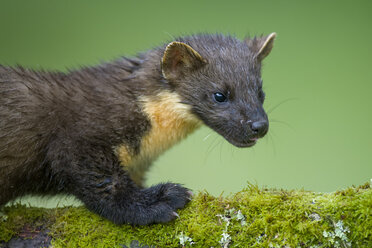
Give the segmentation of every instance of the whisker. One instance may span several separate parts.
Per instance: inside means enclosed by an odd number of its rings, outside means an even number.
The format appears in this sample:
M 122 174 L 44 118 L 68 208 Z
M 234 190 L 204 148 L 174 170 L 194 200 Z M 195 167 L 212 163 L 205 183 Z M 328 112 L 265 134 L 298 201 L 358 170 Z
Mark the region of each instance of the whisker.
M 216 141 L 218 137 L 219 136 L 215 136 L 211 143 L 209 145 L 207 149 L 206 154 L 204 161 L 204 165 L 205 164 L 207 159 L 209 155 L 214 149 L 216 146 Z
M 222 139 L 220 139 L 219 145 L 220 151 L 220 155 L 219 153 L 220 159 L 220 163 L 222 160 L 222 148 L 224 143 Z
M 234 158 L 234 155 L 235 149 L 233 149 L 233 146 L 229 146 L 230 148 L 230 152 L 231 158 Z
M 204 142 L 211 136 L 212 132 L 207 135 L 207 136 L 203 138 L 203 142 Z
M 282 124 L 288 127 L 293 130 L 295 130 L 293 126 L 286 122 L 275 119 L 270 119 L 270 122 Z
M 213 141 L 209 147 L 208 148 L 206 153 L 207 153 L 204 160 L 204 165 L 206 162 L 206 161 L 211 153 L 214 151 L 212 150 L 216 150 L 215 149 L 220 143 L 221 142 L 217 139 L 220 137 L 216 136 L 215 136 Z
M 299 100 L 299 98 L 289 98 L 287 99 L 286 99 L 280 102 L 276 105 L 275 106 L 270 108 L 267 112 L 267 114 L 271 113 L 272 111 L 276 109 L 283 104 L 288 102 L 291 101 L 295 100 Z
M 274 156 L 276 156 L 277 152 L 276 154 L 276 148 L 274 140 L 273 135 L 272 133 L 269 133 L 268 138 L 268 140 L 270 140 L 273 146 L 272 145 L 273 149 Z

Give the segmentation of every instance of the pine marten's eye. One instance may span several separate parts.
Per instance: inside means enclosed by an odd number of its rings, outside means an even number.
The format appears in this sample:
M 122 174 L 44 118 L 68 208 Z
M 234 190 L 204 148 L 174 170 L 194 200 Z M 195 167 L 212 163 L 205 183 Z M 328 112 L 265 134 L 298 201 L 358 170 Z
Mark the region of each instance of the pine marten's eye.
M 223 94 L 219 92 L 215 92 L 217 93 L 213 93 L 215 94 L 213 95 L 215 100 L 218 102 L 226 102 L 227 100 L 226 96 Z

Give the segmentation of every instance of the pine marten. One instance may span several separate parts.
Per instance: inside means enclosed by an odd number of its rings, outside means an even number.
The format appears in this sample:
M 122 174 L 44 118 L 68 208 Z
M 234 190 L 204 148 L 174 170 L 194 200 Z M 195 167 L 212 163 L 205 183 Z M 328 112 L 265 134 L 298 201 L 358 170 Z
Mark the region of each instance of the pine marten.
M 184 207 L 191 198 L 192 192 L 178 184 L 163 183 L 147 188 L 142 187 L 145 171 L 159 155 L 203 124 L 207 125 L 237 147 L 251 147 L 268 132 L 268 118 L 263 108 L 265 95 L 262 89 L 261 62 L 271 51 L 276 33 L 267 36 L 248 38 L 242 41 L 230 36 L 215 34 L 201 34 L 178 38 L 174 41 L 131 58 L 123 57 L 114 61 L 65 73 L 61 72 L 36 71 L 19 67 L 0 66 L 0 206 L 17 197 L 27 194 L 45 195 L 62 193 L 74 195 L 84 203 L 88 209 L 118 224 L 127 223 L 138 225 L 167 222 L 177 217 L 176 210 Z

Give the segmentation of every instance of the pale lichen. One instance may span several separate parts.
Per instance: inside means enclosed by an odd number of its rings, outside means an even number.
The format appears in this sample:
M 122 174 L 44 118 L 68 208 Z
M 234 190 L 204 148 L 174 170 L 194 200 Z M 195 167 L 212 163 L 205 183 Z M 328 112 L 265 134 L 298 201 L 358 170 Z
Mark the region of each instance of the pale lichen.
M 192 239 L 192 238 L 189 237 L 182 232 L 181 232 L 178 237 L 179 239 L 179 241 L 182 246 L 183 247 L 188 244 L 193 245 L 194 243 Z

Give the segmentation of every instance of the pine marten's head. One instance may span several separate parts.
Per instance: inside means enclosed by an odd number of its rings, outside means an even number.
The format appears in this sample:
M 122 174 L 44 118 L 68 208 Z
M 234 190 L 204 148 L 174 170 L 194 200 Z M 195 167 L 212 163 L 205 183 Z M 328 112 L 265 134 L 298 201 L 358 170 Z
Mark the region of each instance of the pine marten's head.
M 267 115 L 262 107 L 265 99 L 265 95 L 262 89 L 261 70 L 261 62 L 271 51 L 276 34 L 273 33 L 267 36 L 240 41 L 234 38 L 220 35 L 200 35 L 183 38 L 169 44 L 165 49 L 162 61 L 162 73 L 173 89 L 180 97 L 183 103 L 191 106 L 191 111 L 208 126 L 213 129 L 234 145 L 240 147 L 248 147 L 254 145 L 258 138 L 262 137 L 268 132 L 269 124 Z

